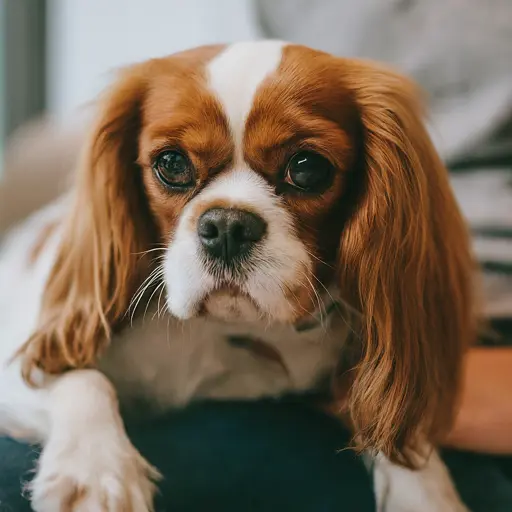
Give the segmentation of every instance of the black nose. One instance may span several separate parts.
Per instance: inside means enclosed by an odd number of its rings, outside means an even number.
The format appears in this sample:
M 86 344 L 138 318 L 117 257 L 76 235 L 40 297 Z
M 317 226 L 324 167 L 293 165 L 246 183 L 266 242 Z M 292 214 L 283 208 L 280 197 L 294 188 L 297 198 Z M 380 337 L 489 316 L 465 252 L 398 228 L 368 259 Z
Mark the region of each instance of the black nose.
M 247 253 L 263 236 L 266 230 L 266 223 L 262 218 L 255 214 L 246 211 L 235 209 L 213 208 L 208 210 L 200 217 L 197 229 L 199 237 L 203 246 L 209 255 L 228 263 L 234 259 Z

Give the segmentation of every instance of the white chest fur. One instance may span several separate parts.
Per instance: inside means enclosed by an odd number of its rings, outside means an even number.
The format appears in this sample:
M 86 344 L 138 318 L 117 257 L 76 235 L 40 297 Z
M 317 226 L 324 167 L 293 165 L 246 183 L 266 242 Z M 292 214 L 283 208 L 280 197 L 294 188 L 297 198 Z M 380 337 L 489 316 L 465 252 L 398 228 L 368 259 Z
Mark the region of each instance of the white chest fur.
M 247 399 L 268 396 L 278 396 L 283 393 L 305 391 L 314 387 L 318 380 L 334 369 L 346 336 L 346 329 L 343 320 L 334 314 L 322 324 L 308 331 L 298 332 L 291 326 L 275 326 L 265 329 L 253 324 L 230 324 L 200 318 L 181 322 L 166 316 L 157 318 L 149 311 L 145 320 L 140 320 L 116 339 L 112 339 L 112 344 L 101 362 L 101 368 L 111 380 L 117 389 L 122 402 L 143 401 L 162 410 L 198 399 L 210 398 L 225 399 Z M 244 337 L 261 340 L 279 354 L 281 362 L 273 360 L 245 347 L 235 345 L 228 340 L 233 337 Z

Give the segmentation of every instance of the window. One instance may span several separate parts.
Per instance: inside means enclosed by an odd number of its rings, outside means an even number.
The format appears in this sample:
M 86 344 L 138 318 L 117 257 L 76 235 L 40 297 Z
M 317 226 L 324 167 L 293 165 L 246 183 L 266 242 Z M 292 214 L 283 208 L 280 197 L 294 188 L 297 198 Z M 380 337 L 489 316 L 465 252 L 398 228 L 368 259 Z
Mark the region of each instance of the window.
M 46 56 L 45 43 L 46 21 L 46 0 L 0 0 L 0 151 L 6 140 L 21 124 L 39 114 L 45 109 L 45 68 Z

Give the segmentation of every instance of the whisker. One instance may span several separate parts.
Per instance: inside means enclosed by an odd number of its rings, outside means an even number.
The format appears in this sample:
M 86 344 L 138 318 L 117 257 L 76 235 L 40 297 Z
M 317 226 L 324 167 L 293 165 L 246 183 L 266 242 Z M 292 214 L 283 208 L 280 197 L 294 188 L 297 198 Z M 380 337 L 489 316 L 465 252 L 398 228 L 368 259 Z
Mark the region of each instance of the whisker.
M 165 258 L 166 254 L 167 247 L 156 247 L 158 248 L 154 248 L 139 252 L 135 252 L 131 254 L 138 256 L 139 256 L 138 261 L 139 261 L 145 256 L 152 253 L 156 252 L 161 254 L 153 259 L 157 261 Z
M 154 252 L 162 252 L 166 250 L 168 248 L 164 246 L 162 247 L 158 247 L 150 249 L 143 251 L 131 253 L 134 255 L 143 255 L 148 254 Z
M 362 318 L 362 313 L 358 312 L 354 307 L 347 303 L 343 298 L 338 301 L 342 307 L 343 306 L 344 313 L 349 313 L 348 314 L 348 319 L 345 314 L 340 315 L 345 324 L 350 330 L 352 334 L 356 335 L 358 334 L 353 325 L 353 323 L 350 318 L 350 315 L 354 316 L 358 318 Z
M 133 320 L 135 312 L 142 298 L 146 292 L 152 285 L 154 282 L 162 276 L 164 271 L 163 267 L 159 266 L 151 272 L 149 276 L 145 279 L 132 299 L 128 308 L 127 313 L 132 309 L 131 313 L 130 322 L 131 326 L 133 326 Z
M 317 277 L 313 275 L 316 280 L 323 288 L 332 301 L 337 303 L 341 305 L 346 313 L 352 314 L 355 316 L 360 317 L 363 315 L 353 307 L 346 302 L 343 298 L 335 299 L 329 291 L 325 284 L 320 281 Z M 352 326 L 352 322 L 350 322 L 350 318 L 347 319 L 345 314 L 340 314 L 342 319 L 351 332 L 355 334 L 354 326 Z
M 160 319 L 160 303 L 163 291 L 165 290 L 165 281 L 163 280 L 156 286 L 155 290 L 155 294 L 159 290 L 161 291 L 160 292 L 158 296 L 157 307 L 151 318 L 152 321 L 156 318 Z
M 131 313 L 130 320 L 130 325 L 133 326 L 133 321 L 135 314 L 136 311 L 146 291 L 149 289 L 153 282 L 153 280 L 148 283 L 148 284 L 141 292 L 135 304 Z
M 157 318 L 161 318 L 160 317 L 165 311 L 166 303 L 165 305 L 165 301 L 163 305 L 162 310 L 160 310 L 160 303 L 162 295 L 165 290 L 165 281 L 162 281 L 161 286 L 161 287 L 158 299 L 157 308 Z
M 333 302 L 337 302 L 333 297 L 326 286 L 325 285 L 318 277 L 313 274 L 312 275 L 312 276 L 319 284 L 324 289 L 326 293 Z
M 160 271 L 161 271 L 160 267 L 158 267 L 152 271 L 141 284 L 135 293 L 130 303 L 127 311 L 129 311 L 135 301 L 136 301 L 140 294 L 144 292 L 146 288 L 146 283 L 150 282 L 154 276 L 154 275 Z
M 161 266 L 157 266 L 156 268 L 152 270 L 148 276 L 147 276 L 143 282 L 139 287 L 138 291 L 144 286 L 146 282 L 152 278 L 155 274 L 162 271 L 163 269 L 162 270 Z
M 327 327 L 325 323 L 326 316 L 325 315 L 326 310 L 324 301 L 320 297 L 313 284 L 306 274 L 302 271 L 301 276 L 307 280 L 309 287 L 313 292 L 317 300 L 318 309 L 320 316 L 319 320 L 320 322 L 320 327 L 327 333 Z M 310 312 L 309 313 L 311 317 L 315 318 L 314 313 Z M 304 282 L 299 283 L 307 288 Z M 311 299 L 311 294 L 310 297 Z
M 335 268 L 331 265 L 326 262 L 317 256 L 306 248 L 305 249 L 307 254 L 311 257 L 327 267 L 333 270 L 335 270 Z
M 151 294 L 146 304 L 146 305 L 143 316 L 143 321 L 144 321 L 149 307 L 153 297 L 163 283 L 164 284 L 166 283 L 162 280 L 155 288 Z M 159 278 L 157 277 L 156 277 L 155 280 Z M 161 276 L 162 275 L 158 276 L 161 277 Z
M 323 311 L 325 308 L 324 302 L 321 299 L 315 287 L 312 282 L 306 274 L 307 273 L 302 273 L 302 275 L 308 282 L 317 300 L 318 305 L 320 314 L 320 320 L 322 324 L 323 315 Z

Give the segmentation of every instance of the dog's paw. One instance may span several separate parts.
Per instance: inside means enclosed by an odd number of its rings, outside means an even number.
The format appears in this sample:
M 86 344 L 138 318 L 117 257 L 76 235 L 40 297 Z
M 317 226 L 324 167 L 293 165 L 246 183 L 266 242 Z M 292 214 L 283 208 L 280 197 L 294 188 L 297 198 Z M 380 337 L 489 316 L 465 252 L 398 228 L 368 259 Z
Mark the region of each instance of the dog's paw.
M 424 468 L 415 471 L 398 466 L 381 456 L 374 461 L 374 483 L 378 512 L 469 512 L 457 492 L 446 467 L 435 451 L 430 457 Z
M 50 443 L 44 450 L 41 456 L 37 473 L 30 485 L 32 508 L 36 512 L 153 512 L 153 498 L 156 487 L 155 482 L 159 477 L 158 473 L 138 452 L 127 439 L 115 440 L 109 437 L 104 439 L 99 443 L 91 443 L 90 439 L 78 441 L 62 446 Z

